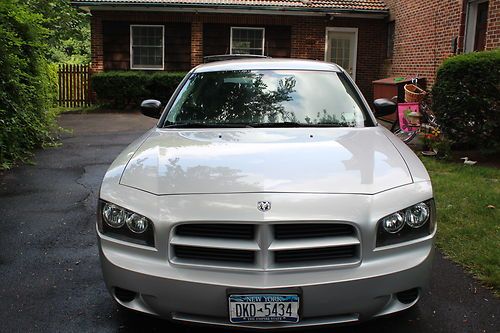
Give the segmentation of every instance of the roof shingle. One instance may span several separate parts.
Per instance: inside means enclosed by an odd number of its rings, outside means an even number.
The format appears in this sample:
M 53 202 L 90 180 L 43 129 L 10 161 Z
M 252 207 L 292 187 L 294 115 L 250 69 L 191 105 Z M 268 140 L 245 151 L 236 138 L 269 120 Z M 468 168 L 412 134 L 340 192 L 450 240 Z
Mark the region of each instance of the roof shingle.
M 301 9 L 305 11 L 308 9 L 339 10 L 344 11 L 386 11 L 387 9 L 383 0 L 72 0 L 71 2 L 76 5 L 137 5 L 160 6 L 197 6 L 195 5 L 210 7 L 218 6 L 225 7 L 236 7 L 247 6 L 250 8 L 261 8 L 265 7 L 270 8 Z

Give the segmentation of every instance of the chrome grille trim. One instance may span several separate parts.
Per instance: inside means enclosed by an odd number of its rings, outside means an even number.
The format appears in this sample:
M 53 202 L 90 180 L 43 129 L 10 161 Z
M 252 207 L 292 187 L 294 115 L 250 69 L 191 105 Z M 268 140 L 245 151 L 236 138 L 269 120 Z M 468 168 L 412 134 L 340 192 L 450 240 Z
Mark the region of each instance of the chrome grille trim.
M 252 240 L 255 236 L 255 224 L 240 224 L 218 223 L 205 223 L 201 224 L 197 223 L 195 224 L 181 224 L 176 227 L 176 234 L 182 236 L 189 236 L 196 237 L 201 235 L 205 238 L 217 238 L 240 239 Z
M 355 256 L 357 250 L 355 245 L 346 245 L 344 246 L 330 247 L 299 249 L 275 251 L 274 254 L 274 260 L 277 264 L 318 261 L 333 261 L 349 259 Z
M 274 225 L 274 235 L 275 239 L 293 239 L 316 238 L 347 236 L 355 235 L 356 233 L 355 229 L 351 224 L 329 223 L 299 223 L 297 224 L 278 224 Z
M 257 243 L 253 241 L 249 240 L 239 240 L 225 239 L 221 240 L 212 238 L 194 237 L 184 237 L 176 235 L 170 239 L 170 244 L 175 245 L 198 247 L 212 248 L 225 249 L 244 250 L 251 251 L 257 251 L 260 249 Z
M 312 223 L 308 233 L 304 231 L 309 224 L 302 222 L 257 223 L 201 223 L 197 222 L 177 224 L 171 231 L 169 258 L 172 264 L 214 268 L 254 270 L 265 271 L 358 265 L 361 261 L 361 244 L 359 231 L 354 225 L 343 222 L 334 222 Z M 240 237 L 241 233 L 234 230 L 245 230 L 248 237 L 248 230 L 252 230 L 253 238 L 231 238 L 230 235 Z M 216 225 L 215 232 L 209 228 Z M 298 237 L 302 232 L 303 238 Z M 206 237 L 202 232 L 206 230 Z M 214 237 L 215 233 L 221 236 Z M 186 234 L 185 230 L 191 231 Z
M 318 239 L 312 239 L 308 238 L 301 240 L 274 240 L 269 247 L 269 250 L 274 251 L 294 249 L 308 249 L 326 247 L 331 247 L 351 245 L 359 245 L 360 243 L 357 237 L 351 236 L 341 236 L 339 237 L 325 237 Z

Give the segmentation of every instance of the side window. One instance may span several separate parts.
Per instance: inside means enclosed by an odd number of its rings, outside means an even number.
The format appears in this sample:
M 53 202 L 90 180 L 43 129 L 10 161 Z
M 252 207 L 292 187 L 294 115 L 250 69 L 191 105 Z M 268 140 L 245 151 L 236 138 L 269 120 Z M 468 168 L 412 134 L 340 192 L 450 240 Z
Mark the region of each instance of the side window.
M 138 69 L 145 70 L 143 69 L 164 70 L 164 26 L 160 25 L 130 25 L 130 53 L 131 69 Z
M 265 28 L 241 27 L 231 27 L 231 41 L 230 39 L 231 54 L 241 54 L 260 55 L 264 55 Z

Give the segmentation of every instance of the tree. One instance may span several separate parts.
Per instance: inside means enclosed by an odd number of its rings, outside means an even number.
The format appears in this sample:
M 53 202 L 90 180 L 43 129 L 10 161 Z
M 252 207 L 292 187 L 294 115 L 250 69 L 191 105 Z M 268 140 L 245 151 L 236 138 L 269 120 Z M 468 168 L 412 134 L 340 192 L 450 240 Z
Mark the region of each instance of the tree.
M 28 6 L 18 0 L 1 0 L 0 5 L 0 45 L 2 45 L 0 53 L 0 168 L 8 168 L 12 161 L 26 158 L 30 150 L 50 140 L 50 129 L 53 124 L 53 116 L 47 111 L 50 106 L 56 90 L 50 74 L 50 68 L 45 58 L 46 38 L 50 35 L 50 31 L 45 27 L 46 21 L 42 14 L 33 13 Z
M 71 5 L 68 0 L 28 0 L 24 2 L 32 12 L 42 15 L 44 19 L 43 25 L 49 32 L 46 39 L 47 49 L 46 56 L 48 61 L 58 63 L 62 62 L 67 63 L 86 63 L 90 62 L 90 31 L 89 14 L 85 13 Z

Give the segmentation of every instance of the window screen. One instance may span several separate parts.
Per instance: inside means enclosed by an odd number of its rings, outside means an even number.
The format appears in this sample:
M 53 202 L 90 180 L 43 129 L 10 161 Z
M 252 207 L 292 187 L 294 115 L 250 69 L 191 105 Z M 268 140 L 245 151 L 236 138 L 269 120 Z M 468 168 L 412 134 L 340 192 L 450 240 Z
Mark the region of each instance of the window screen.
M 231 27 L 231 54 L 243 54 L 260 55 L 264 55 L 264 40 L 265 28 L 249 28 Z
M 163 69 L 164 65 L 164 26 L 153 26 L 131 25 L 131 69 Z

